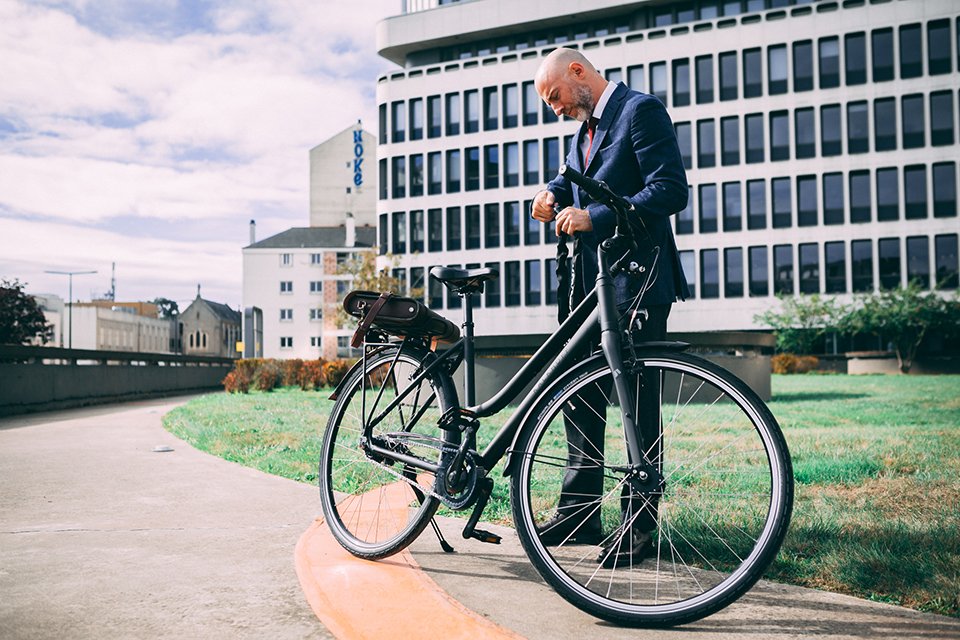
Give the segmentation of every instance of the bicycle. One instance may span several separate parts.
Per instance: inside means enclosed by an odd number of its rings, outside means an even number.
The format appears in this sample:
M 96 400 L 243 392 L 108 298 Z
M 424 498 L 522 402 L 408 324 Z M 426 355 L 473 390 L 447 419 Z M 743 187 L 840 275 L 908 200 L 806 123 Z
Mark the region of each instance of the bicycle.
M 318 471 L 324 517 L 337 541 L 355 556 L 378 560 L 403 550 L 431 523 L 445 550 L 451 550 L 433 518 L 441 504 L 455 511 L 473 508 L 462 537 L 497 543 L 498 536 L 476 528 L 494 485 L 490 472 L 502 458 L 509 482 L 513 523 L 523 548 L 540 575 L 566 600 L 592 615 L 625 626 L 671 626 L 699 619 L 726 607 L 753 586 L 777 554 L 789 524 L 793 497 L 792 469 L 787 445 L 773 414 L 748 386 L 724 369 L 685 351 L 689 345 L 675 342 L 635 342 L 631 336 L 637 310 L 620 317 L 614 304 L 613 276 L 622 272 L 649 279 L 644 268 L 629 260 L 632 237 L 627 216 L 633 205 L 603 184 L 563 166 L 561 173 L 617 212 L 616 234 L 598 247 L 600 270 L 595 288 L 499 392 L 479 405 L 475 397 L 473 298 L 498 274 L 490 269 L 433 268 L 430 274 L 464 298 L 463 336 L 455 324 L 412 299 L 352 291 L 343 304 L 362 319 L 355 338 L 363 344 L 362 356 L 330 396 L 336 400 L 324 437 Z M 581 507 L 601 516 L 602 539 L 583 545 L 574 530 L 562 540 L 544 544 L 543 525 L 556 512 L 569 454 L 564 423 L 565 408 L 605 389 L 605 455 L 579 456 L 603 477 L 603 491 Z M 657 518 L 643 560 L 622 566 L 597 555 L 631 544 L 632 504 Z M 482 452 L 476 449 L 480 420 L 500 412 L 545 368 L 543 374 Z M 644 442 L 635 420 L 641 411 L 659 411 L 660 431 L 654 442 Z M 464 364 L 465 406 L 460 405 L 452 374 Z M 576 356 L 600 334 L 601 351 L 579 361 Z M 639 398 L 651 395 L 660 405 L 640 407 Z M 437 349 L 439 340 L 456 341 L 446 350 Z

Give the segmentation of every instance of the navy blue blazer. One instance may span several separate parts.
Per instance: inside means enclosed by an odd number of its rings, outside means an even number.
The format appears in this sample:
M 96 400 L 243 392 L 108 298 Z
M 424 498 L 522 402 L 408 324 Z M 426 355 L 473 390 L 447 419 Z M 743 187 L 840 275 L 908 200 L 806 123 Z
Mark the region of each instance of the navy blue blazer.
M 668 304 L 687 297 L 689 293 L 671 228 L 670 216 L 684 208 L 688 198 L 688 186 L 674 127 L 662 103 L 654 96 L 631 90 L 619 82 L 605 107 L 597 127 L 585 170 L 581 158 L 580 142 L 586 134 L 587 123 L 583 123 L 567 154 L 566 164 L 590 177 L 606 182 L 613 191 L 627 197 L 635 206 L 631 221 L 638 248 L 634 258 L 652 274 L 652 281 L 639 306 Z M 597 248 L 601 241 L 613 235 L 615 228 L 615 214 L 609 207 L 593 201 L 588 194 L 559 174 L 547 186 L 562 209 L 569 205 L 589 211 L 593 227 L 592 232 L 576 232 L 573 256 L 572 307 L 580 302 L 584 294 L 594 288 L 598 271 Z M 621 274 L 615 280 L 618 306 L 631 303 L 647 279 Z

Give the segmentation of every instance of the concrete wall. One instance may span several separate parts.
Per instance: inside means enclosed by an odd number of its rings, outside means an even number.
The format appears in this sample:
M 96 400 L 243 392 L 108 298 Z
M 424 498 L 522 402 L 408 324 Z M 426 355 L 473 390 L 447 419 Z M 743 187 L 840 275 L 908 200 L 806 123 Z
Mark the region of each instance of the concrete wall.
M 232 368 L 234 361 L 227 359 L 156 355 L 5 346 L 0 348 L 0 415 L 9 415 L 119 401 L 180 394 L 221 388 L 221 381 Z

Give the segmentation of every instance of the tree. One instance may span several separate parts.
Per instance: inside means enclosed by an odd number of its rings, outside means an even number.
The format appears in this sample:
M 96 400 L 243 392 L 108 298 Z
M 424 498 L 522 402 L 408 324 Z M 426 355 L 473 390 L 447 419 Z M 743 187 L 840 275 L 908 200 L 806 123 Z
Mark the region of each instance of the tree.
M 830 330 L 837 326 L 846 309 L 833 298 L 825 298 L 818 295 L 802 296 L 780 297 L 781 305 L 780 311 L 771 310 L 755 316 L 754 321 L 771 327 L 776 334 L 778 351 L 789 353 L 804 354 L 811 353 L 819 340 Z
M 162 319 L 168 319 L 173 318 L 179 315 L 179 308 L 177 302 L 163 297 L 158 297 L 150 302 L 158 307 L 158 317 Z
M 48 324 L 41 308 L 33 297 L 25 293 L 26 283 L 20 283 L 18 279 L 8 280 L 3 278 L 0 282 L 0 344 L 24 344 L 37 339 L 42 344 L 51 340 L 53 332 L 52 324 Z
M 917 351 L 925 336 L 930 332 L 937 331 L 954 334 L 960 324 L 960 299 L 955 295 L 951 298 L 944 298 L 936 293 L 923 290 L 912 282 L 908 287 L 895 289 L 856 297 L 852 305 L 842 319 L 839 328 L 842 332 L 851 334 L 870 333 L 887 337 L 893 342 L 901 372 L 908 373 L 913 363 Z

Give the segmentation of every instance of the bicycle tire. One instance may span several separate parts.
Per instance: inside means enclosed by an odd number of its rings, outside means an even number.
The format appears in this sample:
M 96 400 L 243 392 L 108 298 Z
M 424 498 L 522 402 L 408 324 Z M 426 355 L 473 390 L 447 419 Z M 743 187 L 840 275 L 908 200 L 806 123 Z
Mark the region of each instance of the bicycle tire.
M 592 495 L 581 513 L 599 513 L 601 523 L 598 544 L 581 544 L 574 530 L 561 542 L 545 540 L 542 526 L 557 510 L 569 461 L 563 415 L 595 388 L 602 389 L 611 375 L 602 355 L 584 362 L 555 384 L 521 429 L 511 483 L 511 498 L 515 525 L 523 547 L 541 576 L 566 600 L 597 617 L 625 626 L 664 627 L 696 621 L 729 605 L 754 585 L 778 553 L 789 524 L 793 498 L 792 469 L 787 445 L 773 414 L 749 387 L 726 370 L 699 357 L 681 353 L 660 353 L 641 356 L 645 382 L 659 399 L 661 437 L 654 458 L 666 482 L 656 508 L 632 509 L 639 501 L 624 490 L 626 455 L 623 431 L 609 426 L 621 418 L 613 389 L 604 399 L 607 407 L 604 458 L 588 465 L 598 464 L 604 477 L 603 490 Z M 635 524 L 642 511 L 657 524 L 649 533 L 651 542 L 634 558 L 624 545 L 641 534 L 622 535 L 629 529 L 621 523 L 630 516 Z M 610 566 L 614 557 L 624 560 L 627 566 Z M 641 377 L 631 376 L 635 394 Z
M 410 386 L 412 376 L 435 356 L 429 352 L 404 346 L 398 355 L 398 347 L 392 346 L 368 355 L 365 366 L 355 368 L 349 373 L 328 420 L 319 460 L 319 484 L 322 510 L 327 524 L 336 540 L 354 556 L 374 560 L 393 555 L 406 547 L 422 532 L 439 507 L 440 501 L 430 494 L 435 476 L 399 462 L 387 461 L 360 448 L 363 426 L 388 406 L 389 401 Z M 417 387 L 399 404 L 384 415 L 370 433 L 378 443 L 435 464 L 439 463 L 442 446 L 459 444 L 460 432 L 443 431 L 437 426 L 442 413 L 457 402 L 452 380 L 445 373 L 435 372 L 416 383 Z M 393 365 L 393 375 L 387 375 Z

